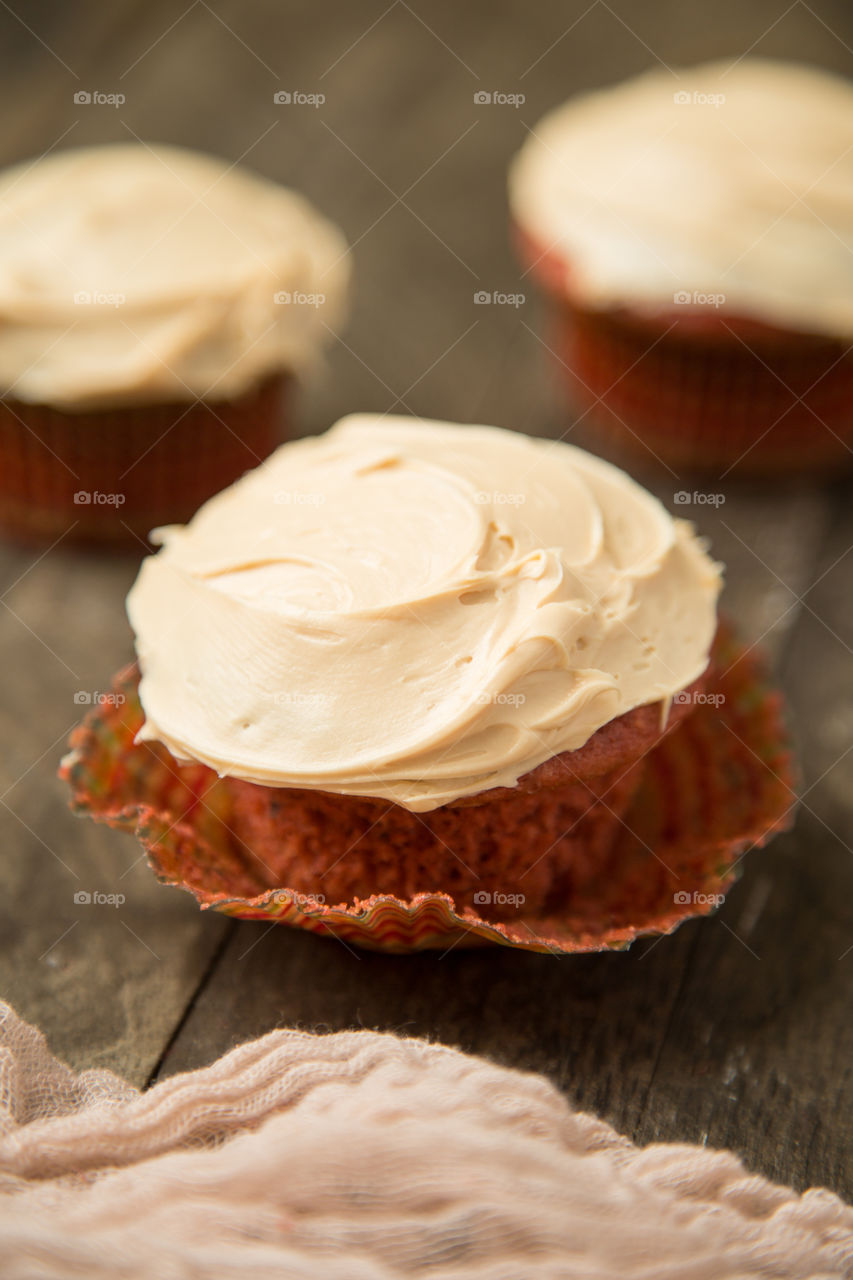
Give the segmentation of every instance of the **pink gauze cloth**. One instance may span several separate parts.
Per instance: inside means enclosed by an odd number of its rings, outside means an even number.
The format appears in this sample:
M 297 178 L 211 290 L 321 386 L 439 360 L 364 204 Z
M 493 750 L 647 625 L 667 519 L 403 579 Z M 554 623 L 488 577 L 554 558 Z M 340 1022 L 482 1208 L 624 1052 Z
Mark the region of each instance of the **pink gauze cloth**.
M 20 1280 L 78 1277 L 175 1280 L 251 1277 L 255 1280 L 388 1280 L 422 1276 L 435 1280 L 614 1280 L 732 1280 L 751 1277 L 853 1277 L 853 1209 L 824 1189 L 798 1194 L 746 1172 L 734 1154 L 686 1145 L 635 1146 L 599 1119 L 575 1111 L 544 1078 L 504 1068 L 436 1044 L 366 1031 L 319 1035 L 283 1029 L 237 1048 L 209 1067 L 170 1078 L 142 1094 L 104 1069 L 74 1073 L 50 1054 L 43 1036 L 0 1003 L 0 1275 Z

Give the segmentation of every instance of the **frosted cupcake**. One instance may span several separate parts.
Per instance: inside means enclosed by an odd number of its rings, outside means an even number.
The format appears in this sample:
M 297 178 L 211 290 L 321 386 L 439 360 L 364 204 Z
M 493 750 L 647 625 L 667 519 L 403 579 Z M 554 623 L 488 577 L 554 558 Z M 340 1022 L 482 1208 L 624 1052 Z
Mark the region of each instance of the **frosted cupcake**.
M 853 85 L 837 76 L 793 64 L 743 58 L 670 72 L 656 70 L 614 88 L 578 97 L 540 121 L 511 167 L 509 198 L 523 258 L 554 303 L 558 327 L 556 348 L 575 406 L 595 438 L 640 461 L 741 472 L 834 467 L 853 457 Z
M 220 159 L 174 148 L 133 144 L 67 151 L 5 171 L 0 180 L 0 527 L 24 537 L 111 540 L 145 536 L 153 524 L 188 518 L 200 503 L 262 460 L 281 441 L 292 378 L 312 359 L 341 315 L 349 272 L 346 243 L 340 233 L 296 193 Z
M 357 915 L 381 903 L 417 913 L 437 910 L 436 895 L 466 924 L 529 921 L 577 909 L 590 887 L 610 882 L 614 849 L 652 758 L 696 717 L 706 726 L 693 741 L 706 774 L 715 775 L 714 753 L 726 749 L 726 785 L 744 783 L 731 763 L 733 738 L 755 759 L 755 732 L 724 730 L 712 750 L 705 739 L 708 711 L 721 703 L 708 692 L 720 573 L 693 531 L 619 470 L 573 447 L 496 429 L 354 415 L 323 436 L 283 446 L 265 464 L 204 506 L 187 526 L 160 530 L 161 551 L 144 562 L 128 602 L 142 677 L 125 676 L 117 720 L 90 719 L 65 766 L 79 809 L 138 829 L 159 873 L 199 892 L 202 900 L 249 915 L 302 902 Z M 779 798 L 759 788 L 747 825 L 737 802 L 737 841 L 704 816 L 716 872 L 748 837 L 761 839 L 780 818 Z M 688 803 L 671 805 L 671 827 Z M 704 808 L 712 776 L 698 790 Z M 373 943 L 384 921 L 366 929 Z

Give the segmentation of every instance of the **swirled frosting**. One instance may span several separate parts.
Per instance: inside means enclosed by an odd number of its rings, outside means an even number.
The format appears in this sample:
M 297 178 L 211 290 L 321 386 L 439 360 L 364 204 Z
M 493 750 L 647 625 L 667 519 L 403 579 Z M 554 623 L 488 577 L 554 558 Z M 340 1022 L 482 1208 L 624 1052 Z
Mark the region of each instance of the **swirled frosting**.
M 508 786 L 553 754 L 579 748 L 603 723 L 639 705 L 668 700 L 704 672 L 713 635 L 720 574 L 687 523 L 673 520 L 659 502 L 616 468 L 576 448 L 495 428 L 357 415 L 345 418 L 325 435 L 284 445 L 262 465 L 203 506 L 188 526 L 159 530 L 162 549 L 144 562 L 127 602 L 142 672 L 143 739 L 162 741 L 174 755 L 256 783 L 388 798 L 412 810 L 424 811 L 495 786 Z
M 581 96 L 547 115 L 536 127 L 512 165 L 509 193 L 515 220 L 542 251 L 557 255 L 565 263 L 567 288 L 592 305 L 672 306 L 673 302 L 717 306 L 770 323 L 842 337 L 853 337 L 853 83 L 802 65 L 745 58 L 670 71 L 655 70 L 616 87 Z
M 216 158 L 174 148 L 132 144 L 68 150 L 0 174 L 0 373 L 3 393 L 19 399 L 73 409 L 125 403 L 236 397 L 267 374 L 304 365 L 340 317 L 349 274 L 346 242 L 337 230 L 296 193 Z

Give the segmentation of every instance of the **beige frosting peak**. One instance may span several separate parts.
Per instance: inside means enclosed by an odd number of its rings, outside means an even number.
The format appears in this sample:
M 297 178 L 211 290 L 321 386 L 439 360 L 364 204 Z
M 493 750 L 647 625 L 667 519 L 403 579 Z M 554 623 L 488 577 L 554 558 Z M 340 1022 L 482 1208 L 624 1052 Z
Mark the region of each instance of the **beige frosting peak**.
M 136 402 L 236 397 L 273 371 L 298 368 L 313 354 L 340 317 L 349 275 L 348 247 L 341 234 L 299 195 L 223 160 L 171 147 L 132 144 L 67 150 L 0 174 L 0 387 L 14 398 L 72 409 Z
M 536 127 L 510 169 L 510 197 L 515 220 L 541 248 L 565 259 L 571 294 L 598 306 L 629 304 L 670 307 L 675 303 L 718 306 L 771 323 L 843 337 L 853 337 L 853 82 L 802 65 L 745 59 L 647 73 L 616 87 L 581 96 L 547 115 Z
M 284 445 L 262 465 L 206 504 L 188 525 L 160 530 L 162 550 L 145 561 L 127 602 L 143 676 L 140 691 L 146 722 L 140 738 L 161 740 L 175 755 L 257 783 L 386 798 L 420 812 L 496 786 L 509 786 L 552 755 L 579 747 L 603 724 L 636 706 L 670 699 L 705 670 L 715 627 L 720 574 L 687 523 L 673 520 L 659 503 L 621 471 L 577 448 L 488 427 L 358 415 L 345 418 L 325 435 Z

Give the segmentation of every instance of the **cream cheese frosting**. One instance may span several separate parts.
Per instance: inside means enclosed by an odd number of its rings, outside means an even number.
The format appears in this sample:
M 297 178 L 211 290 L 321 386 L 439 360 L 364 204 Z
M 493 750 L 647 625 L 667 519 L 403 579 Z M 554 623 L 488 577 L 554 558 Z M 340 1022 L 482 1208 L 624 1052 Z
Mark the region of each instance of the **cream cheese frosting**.
M 4 393 L 20 400 L 74 409 L 137 402 L 233 398 L 270 373 L 304 366 L 340 319 L 349 276 L 347 245 L 341 233 L 296 193 L 220 159 L 172 147 L 131 144 L 68 150 L 5 171 L 0 178 L 0 377 Z
M 625 304 L 671 307 L 673 303 L 708 304 L 788 328 L 853 338 L 853 83 L 802 65 L 745 58 L 670 71 L 655 70 L 615 87 L 581 96 L 547 115 L 535 128 L 510 169 L 510 200 L 515 220 L 543 252 L 548 251 L 566 263 L 566 284 L 572 295 L 597 307 Z
M 138 738 L 163 742 L 176 758 L 198 760 L 220 773 L 267 785 L 385 798 L 421 812 L 516 780 L 556 753 L 579 748 L 601 725 L 637 706 L 667 700 L 705 671 L 714 634 L 720 573 L 687 522 L 672 519 L 659 502 L 618 469 L 574 447 L 486 427 L 354 414 L 323 435 L 284 445 L 263 464 L 204 505 L 188 525 L 158 530 L 161 550 L 145 560 L 127 602 L 142 674 L 140 693 L 146 719 Z

